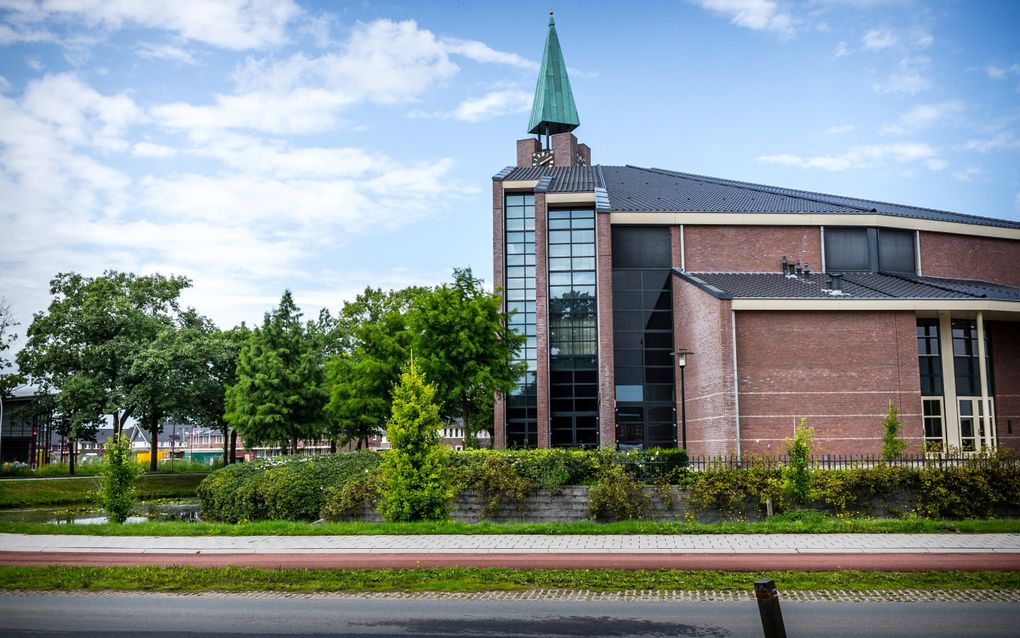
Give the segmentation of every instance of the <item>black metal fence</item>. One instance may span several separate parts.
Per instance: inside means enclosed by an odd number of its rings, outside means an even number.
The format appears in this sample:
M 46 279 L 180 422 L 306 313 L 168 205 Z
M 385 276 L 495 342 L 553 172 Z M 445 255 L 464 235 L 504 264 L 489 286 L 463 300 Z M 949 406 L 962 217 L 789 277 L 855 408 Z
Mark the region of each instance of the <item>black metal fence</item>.
M 956 454 L 904 455 L 887 461 L 880 455 L 819 455 L 811 457 L 810 464 L 811 469 L 848 469 L 871 468 L 881 466 L 922 468 L 959 466 L 964 465 L 989 465 L 994 463 L 1016 465 L 1020 465 L 1020 455 L 999 453 L 995 454 L 979 453 L 981 454 Z M 788 456 L 700 456 L 688 458 L 688 469 L 696 471 L 727 469 L 742 469 L 751 467 L 778 468 L 788 465 Z

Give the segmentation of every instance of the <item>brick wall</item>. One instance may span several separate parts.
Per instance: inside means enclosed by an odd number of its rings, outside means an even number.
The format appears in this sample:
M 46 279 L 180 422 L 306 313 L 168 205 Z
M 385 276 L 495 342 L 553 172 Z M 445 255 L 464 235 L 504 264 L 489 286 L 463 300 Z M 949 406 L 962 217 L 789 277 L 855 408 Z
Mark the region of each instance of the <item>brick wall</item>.
M 614 361 L 612 267 L 612 249 L 610 215 L 596 213 L 596 234 L 597 302 L 599 388 L 599 413 L 600 447 L 615 448 L 616 443 L 615 432 L 615 374 Z
M 986 323 L 991 343 L 993 374 L 996 390 L 994 397 L 994 412 L 996 420 L 996 434 L 999 447 L 1007 449 L 1020 450 L 1020 322 L 1010 322 L 998 321 Z M 1009 432 L 1009 421 L 1012 421 L 1012 433 Z
M 492 202 L 493 206 L 493 233 L 492 237 L 493 247 L 493 277 L 494 291 L 502 297 L 501 289 L 504 284 L 505 247 L 504 240 L 504 196 L 501 182 L 493 182 Z M 501 449 L 505 446 L 505 397 L 497 393 L 494 408 L 493 424 L 494 440 L 494 446 Z M 505 300 L 502 305 L 502 311 L 506 310 Z
M 920 232 L 920 249 L 922 272 L 924 276 L 943 277 L 955 277 L 981 280 L 1013 286 L 1020 286 L 1020 241 L 929 232 Z
M 721 300 L 674 276 L 674 321 L 680 326 L 676 346 L 692 351 L 685 372 L 688 450 L 693 455 L 727 455 L 736 453 L 736 414 L 735 409 L 731 322 L 731 302 Z
M 545 193 L 535 193 L 536 285 L 536 305 L 537 345 L 536 349 L 537 365 L 536 371 L 537 387 L 537 436 L 538 448 L 549 448 L 550 438 L 549 397 L 550 391 L 549 378 L 548 305 L 548 241 L 547 237 L 548 219 Z
M 554 155 L 553 162 L 555 166 L 577 166 L 577 149 L 578 145 L 577 138 L 570 132 L 557 134 L 551 136 L 551 144 Z
M 521 167 L 530 167 L 533 163 L 533 154 L 541 150 L 541 144 L 537 138 L 525 138 L 517 141 L 516 150 L 516 166 Z
M 784 439 L 790 437 L 802 416 L 815 431 L 816 454 L 881 453 L 882 422 L 890 399 L 901 409 L 902 436 L 911 452 L 919 449 L 923 436 L 920 414 L 920 395 L 916 337 L 916 318 L 914 312 L 789 312 L 741 311 L 737 313 L 737 355 L 742 451 L 767 455 L 781 453 L 785 447 Z
M 685 269 L 690 272 L 779 272 L 781 259 L 784 255 L 794 263 L 798 259 L 807 264 L 815 271 L 821 271 L 820 227 L 800 226 L 708 226 L 684 225 L 684 238 Z

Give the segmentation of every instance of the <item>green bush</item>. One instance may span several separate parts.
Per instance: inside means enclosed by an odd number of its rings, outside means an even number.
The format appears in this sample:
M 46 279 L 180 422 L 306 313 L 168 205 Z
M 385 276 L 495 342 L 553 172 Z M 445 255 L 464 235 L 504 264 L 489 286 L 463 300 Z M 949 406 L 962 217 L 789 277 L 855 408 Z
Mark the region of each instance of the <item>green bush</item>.
M 331 455 L 304 457 L 280 457 L 232 465 L 216 470 L 203 480 L 197 490 L 203 518 L 228 522 L 267 520 L 315 520 L 326 503 L 329 490 L 363 478 L 378 471 L 380 455 L 369 450 Z
M 887 414 L 883 422 L 884 427 L 882 457 L 885 461 L 890 461 L 900 456 L 906 447 L 906 442 L 899 438 L 899 434 L 902 426 L 899 418 L 899 411 L 891 400 L 888 405 Z
M 795 430 L 793 439 L 787 439 L 787 452 L 788 462 L 782 473 L 782 483 L 783 493 L 788 503 L 798 506 L 806 504 L 811 495 L 812 475 L 810 469 L 810 462 L 813 440 L 813 429 L 806 426 L 806 419 L 802 418 Z
M 752 464 L 742 469 L 712 468 L 700 472 L 692 473 L 688 486 L 688 498 L 690 506 L 696 511 L 704 511 L 710 509 L 719 509 L 725 517 L 738 519 L 743 517 L 748 507 L 752 507 L 761 512 L 766 511 L 766 505 L 770 500 L 776 513 L 786 508 L 781 485 L 782 472 L 779 468 Z
M 439 408 L 435 401 L 435 387 L 427 382 L 412 362 L 393 391 L 392 415 L 387 424 L 387 435 L 393 448 L 384 455 L 382 467 L 383 497 L 378 510 L 388 522 L 397 522 L 446 519 L 453 494 L 449 464 L 450 450 L 440 442 L 438 432 L 442 425 L 439 415 Z
M 341 485 L 328 488 L 325 494 L 325 502 L 319 514 L 320 518 L 329 521 L 341 521 L 358 517 L 364 510 L 366 506 L 375 505 L 381 496 L 382 491 L 381 474 L 377 469 L 368 472 Z
M 872 515 L 876 500 L 889 509 L 889 501 L 895 496 L 897 491 L 909 490 L 915 492 L 920 484 L 918 470 L 913 468 L 889 466 L 879 466 L 872 468 L 859 468 L 844 470 L 818 470 L 813 473 L 813 497 L 821 501 L 839 515 Z
M 104 460 L 99 470 L 100 478 L 96 504 L 105 511 L 111 523 L 124 523 L 136 503 L 138 492 L 135 479 L 144 471 L 142 467 L 134 462 L 131 452 L 131 442 L 125 435 L 119 434 L 110 438 L 105 447 Z
M 628 520 L 641 518 L 651 506 L 651 499 L 644 491 L 644 486 L 626 471 L 623 466 L 613 463 L 605 468 L 598 482 L 589 489 L 588 506 L 591 517 L 595 519 Z

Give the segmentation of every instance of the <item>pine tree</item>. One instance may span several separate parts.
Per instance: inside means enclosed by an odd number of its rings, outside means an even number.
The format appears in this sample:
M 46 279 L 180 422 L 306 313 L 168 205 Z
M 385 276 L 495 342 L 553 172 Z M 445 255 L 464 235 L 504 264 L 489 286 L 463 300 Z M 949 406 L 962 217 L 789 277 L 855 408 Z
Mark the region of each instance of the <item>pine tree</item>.
M 883 445 L 882 456 L 885 461 L 890 461 L 898 457 L 906 447 L 906 443 L 898 437 L 901 427 L 898 410 L 890 399 L 886 417 L 883 423 L 884 425 Z
M 227 390 L 225 420 L 238 431 L 247 444 L 278 443 L 284 451 L 296 452 L 299 438 L 316 438 L 322 434 L 322 410 L 324 402 L 321 359 L 314 340 L 300 321 L 301 315 L 289 291 L 285 291 L 278 308 L 266 314 L 261 328 L 255 329 L 241 349 L 236 368 L 236 383 Z
M 449 451 L 440 441 L 439 430 L 442 426 L 438 406 L 435 402 L 435 389 L 416 368 L 413 362 L 401 376 L 399 384 L 394 388 L 392 414 L 387 426 L 387 435 L 393 448 L 386 453 L 382 464 L 384 495 L 379 510 L 387 521 L 444 520 L 447 516 L 452 490 L 449 471 Z

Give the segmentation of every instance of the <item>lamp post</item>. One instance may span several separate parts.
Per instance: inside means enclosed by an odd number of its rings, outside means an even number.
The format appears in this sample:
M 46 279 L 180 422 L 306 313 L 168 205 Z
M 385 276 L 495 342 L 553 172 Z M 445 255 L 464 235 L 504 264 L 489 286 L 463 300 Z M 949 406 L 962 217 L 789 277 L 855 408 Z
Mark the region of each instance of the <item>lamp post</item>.
M 681 348 L 671 353 L 676 359 L 677 364 L 680 370 L 681 386 L 681 448 L 687 450 L 686 419 L 685 370 L 687 360 L 687 356 L 693 353 L 683 348 Z

